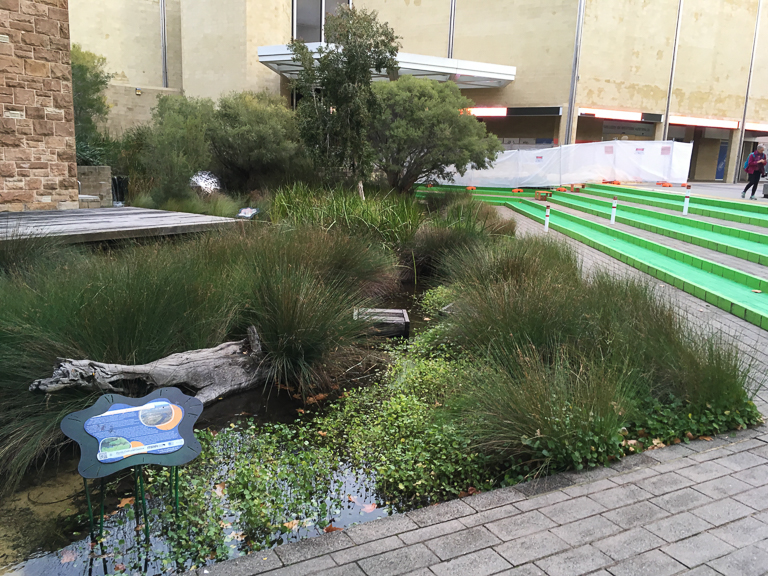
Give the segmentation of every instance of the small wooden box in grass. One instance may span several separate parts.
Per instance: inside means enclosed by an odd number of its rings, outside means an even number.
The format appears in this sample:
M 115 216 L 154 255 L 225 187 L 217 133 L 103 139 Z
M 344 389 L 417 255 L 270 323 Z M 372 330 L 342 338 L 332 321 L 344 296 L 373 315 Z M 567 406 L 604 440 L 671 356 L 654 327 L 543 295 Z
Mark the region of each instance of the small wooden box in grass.
M 410 320 L 407 310 L 403 309 L 387 309 L 365 308 L 359 308 L 354 311 L 354 319 L 365 319 L 372 322 L 373 326 L 372 329 L 373 335 L 387 337 L 400 337 L 409 338 L 410 334 Z

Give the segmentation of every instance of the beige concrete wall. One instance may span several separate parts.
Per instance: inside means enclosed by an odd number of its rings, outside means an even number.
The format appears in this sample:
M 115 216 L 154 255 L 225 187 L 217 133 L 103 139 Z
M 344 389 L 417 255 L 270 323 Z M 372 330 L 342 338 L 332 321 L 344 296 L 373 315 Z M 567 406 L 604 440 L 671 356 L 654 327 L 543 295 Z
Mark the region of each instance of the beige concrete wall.
M 151 118 L 151 111 L 156 105 L 159 96 L 166 95 L 181 94 L 181 90 L 156 88 L 143 88 L 140 95 L 136 95 L 136 89 L 130 86 L 112 84 L 108 87 L 106 94 L 110 108 L 110 112 L 105 127 L 109 134 L 113 136 L 118 136 L 128 129 L 135 126 L 149 122 Z
M 579 85 L 577 98 L 580 106 L 635 110 L 664 114 L 674 41 L 678 2 L 670 0 L 587 0 L 584 23 Z M 712 0 L 695 0 L 702 3 L 710 3 Z
M 744 0 L 700 0 L 695 2 L 686 2 L 681 28 L 677 68 L 671 108 L 672 113 L 741 120 L 758 3 Z
M 763 71 L 764 67 L 763 62 L 768 52 L 768 5 L 764 4 L 759 31 L 758 44 L 758 51 L 755 70 L 753 74 L 747 121 L 755 122 L 768 124 L 768 76 Z
M 71 0 L 69 4 L 72 42 L 81 44 L 83 48 L 105 57 L 108 71 L 114 73 L 113 83 L 138 87 L 162 87 L 161 28 L 160 0 Z M 166 5 L 169 87 L 180 89 L 182 85 L 181 30 L 180 12 L 181 0 L 167 0 Z
M 567 103 L 569 94 L 578 0 L 550 0 L 544 4 L 539 0 L 457 0 L 457 9 L 454 42 L 454 58 L 517 66 L 517 79 L 504 90 L 469 90 L 464 93 L 479 105 L 498 106 L 560 106 Z
M 353 6 L 377 11 L 380 21 L 387 22 L 401 38 L 403 52 L 444 57 L 448 56 L 449 23 L 450 11 L 450 0 L 354 0 Z M 462 0 L 466 3 L 476 6 L 493 2 L 490 0 L 484 0 L 477 2 Z M 461 58 L 454 52 L 454 57 Z M 458 5 L 463 1 L 459 0 Z
M 181 20 L 183 80 L 184 91 L 188 96 L 217 98 L 221 95 L 232 91 L 269 89 L 274 92 L 280 92 L 280 76 L 258 63 L 257 46 L 284 44 L 291 40 L 291 2 L 286 0 L 228 0 L 224 2 L 212 2 L 208 0 L 184 0 L 181 6 Z

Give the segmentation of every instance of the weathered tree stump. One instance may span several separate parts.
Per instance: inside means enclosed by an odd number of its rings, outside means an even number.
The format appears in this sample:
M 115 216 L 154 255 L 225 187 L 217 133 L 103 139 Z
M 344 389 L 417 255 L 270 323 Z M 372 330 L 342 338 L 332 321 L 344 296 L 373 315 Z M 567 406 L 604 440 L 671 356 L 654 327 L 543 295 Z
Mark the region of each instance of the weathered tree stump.
M 67 389 L 76 389 L 99 392 L 125 393 L 125 390 L 114 384 L 124 381 L 144 381 L 151 389 L 172 386 L 181 386 L 196 391 L 195 396 L 205 404 L 209 404 L 218 398 L 265 384 L 267 370 L 262 367 L 263 355 L 257 330 L 250 326 L 247 338 L 241 341 L 224 343 L 214 348 L 190 351 L 174 354 L 151 363 L 142 365 L 132 365 L 111 364 L 85 360 L 60 359 L 51 378 L 36 380 L 30 387 L 30 391 L 36 392 L 51 393 Z

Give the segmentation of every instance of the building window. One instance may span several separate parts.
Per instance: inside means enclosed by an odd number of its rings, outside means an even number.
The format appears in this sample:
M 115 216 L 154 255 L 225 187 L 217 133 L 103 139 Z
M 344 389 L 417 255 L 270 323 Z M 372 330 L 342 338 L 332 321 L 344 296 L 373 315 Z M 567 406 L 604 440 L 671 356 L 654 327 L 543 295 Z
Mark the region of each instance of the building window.
M 325 14 L 335 14 L 339 6 L 345 5 L 350 7 L 353 0 L 294 0 L 293 7 L 293 37 L 302 39 L 306 42 L 317 42 L 324 41 L 323 30 L 324 26 Z

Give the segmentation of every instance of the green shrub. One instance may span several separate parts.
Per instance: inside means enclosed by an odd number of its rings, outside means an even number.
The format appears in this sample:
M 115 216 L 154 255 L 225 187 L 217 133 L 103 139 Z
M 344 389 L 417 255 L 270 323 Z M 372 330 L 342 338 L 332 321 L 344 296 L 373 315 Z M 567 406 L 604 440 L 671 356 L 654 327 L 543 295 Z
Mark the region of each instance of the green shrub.
M 275 181 L 284 181 L 290 172 L 301 166 L 302 153 L 294 112 L 286 106 L 283 97 L 267 93 L 240 92 L 223 96 L 219 99 L 208 134 L 214 159 L 214 171 L 223 181 L 227 187 L 236 190 L 248 190 Z
M 193 99 L 182 96 L 161 96 L 152 115 L 153 123 L 151 131 L 146 138 L 141 161 L 146 171 L 154 179 L 151 194 L 153 201 L 159 206 L 170 200 L 181 200 L 191 198 L 193 193 L 190 187 L 190 178 L 199 171 L 208 170 L 212 162 L 212 156 L 207 136 L 214 114 L 214 102 L 209 99 Z
M 71 48 L 72 96 L 76 142 L 77 164 L 88 165 L 98 165 L 104 161 L 104 147 L 99 145 L 100 135 L 98 131 L 99 124 L 105 120 L 109 111 L 109 106 L 106 99 L 105 92 L 113 75 L 105 71 L 107 63 L 105 58 L 94 53 L 83 50 L 79 44 L 73 44 Z
M 410 192 L 418 181 L 453 180 L 454 170 L 463 175 L 468 168 L 484 169 L 492 165 L 502 147 L 498 138 L 486 132 L 486 126 L 464 110 L 473 106 L 473 102 L 463 96 L 455 83 L 420 79 L 403 75 L 397 82 L 379 82 L 374 85 L 374 91 L 381 101 L 381 112 L 372 118 L 369 134 L 375 154 L 375 166 L 385 174 L 389 186 L 403 192 Z

